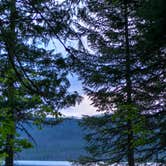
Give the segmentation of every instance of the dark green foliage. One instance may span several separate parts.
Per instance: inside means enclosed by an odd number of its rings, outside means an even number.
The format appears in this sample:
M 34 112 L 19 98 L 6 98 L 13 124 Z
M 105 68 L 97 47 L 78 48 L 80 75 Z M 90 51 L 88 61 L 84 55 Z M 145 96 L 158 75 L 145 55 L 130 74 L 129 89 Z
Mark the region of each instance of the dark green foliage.
M 165 117 L 165 113 L 160 113 L 160 114 L 156 116 L 156 115 L 151 116 L 147 115 L 146 120 L 146 128 L 147 128 L 152 131 L 146 135 L 147 142 L 145 146 L 141 146 L 137 148 L 137 152 L 138 154 L 137 156 L 139 160 L 143 162 L 144 161 L 146 160 L 158 162 L 165 164 L 166 163 L 165 159 L 166 155 L 165 152 L 166 148 L 164 144 L 163 143 L 163 138 L 165 138 L 165 129 L 163 128 L 163 124 L 164 126 L 166 121 Z
M 80 98 L 76 92 L 68 92 L 70 84 L 67 78 L 69 70 L 65 58 L 60 54 L 55 53 L 55 51 L 46 49 L 47 44 L 51 41 L 53 37 L 61 41 L 66 38 L 71 30 L 68 28 L 69 16 L 66 9 L 55 1 L 47 0 L 49 1 L 41 0 L 35 1 L 27 0 L 23 1 L 15 0 L 0 1 L 0 79 L 0 144 L 0 152 L 6 152 L 11 161 L 7 164 L 10 165 L 12 161 L 12 153 L 16 150 L 15 147 L 20 150 L 18 146 L 29 148 L 29 144 L 23 140 L 18 143 L 16 132 L 16 128 L 26 131 L 24 127 L 23 122 L 31 120 L 37 125 L 45 121 L 47 116 L 51 116 L 54 117 L 55 125 L 59 120 L 60 114 L 57 110 L 74 105 L 76 101 L 80 102 Z
M 83 165 L 89 165 L 103 161 L 107 165 L 114 163 L 123 162 L 127 162 L 127 132 L 126 134 L 127 128 L 127 123 L 125 119 L 126 116 L 122 112 L 114 114 L 110 115 L 111 114 L 106 114 L 100 117 L 85 117 L 81 123 L 81 127 L 82 126 L 86 132 L 85 140 L 87 141 L 86 151 L 89 152 L 85 155 L 81 155 L 79 163 Z M 135 126 L 134 130 L 134 134 L 135 142 L 134 140 L 135 154 L 135 160 L 140 163 L 152 162 L 156 162 L 165 163 L 165 148 L 163 145 L 161 146 L 162 139 L 161 134 L 164 138 L 164 132 L 159 125 L 161 121 L 158 117 L 154 117 L 148 118 L 150 117 L 142 115 L 139 120 L 140 120 L 139 125 Z M 138 119 L 133 119 L 134 124 L 134 125 L 138 123 Z M 153 131 L 155 127 L 155 132 Z M 158 136 L 156 139 L 156 135 Z M 132 113 L 133 118 L 134 117 Z
M 156 0 L 152 0 L 145 2 L 142 7 L 138 12 L 138 15 L 147 20 L 146 27 L 144 26 L 140 27 L 144 30 L 144 36 L 147 40 L 146 41 L 146 45 L 143 45 L 150 48 L 148 49 L 147 47 L 145 50 L 149 49 L 148 50 L 149 52 L 153 52 L 158 50 L 159 48 L 163 48 L 165 47 L 166 33 L 165 35 L 166 21 L 166 12 L 165 10 L 166 2 L 163 0 L 154 1 Z
M 157 154 L 164 150 L 164 146 L 160 146 L 159 150 L 155 150 L 155 146 L 150 147 L 152 143 L 154 146 L 159 135 L 165 136 L 159 128 L 160 123 L 165 124 L 165 75 L 166 71 L 165 64 L 165 34 L 162 29 L 165 29 L 164 6 L 163 8 L 164 1 L 158 1 L 155 9 L 156 2 L 152 0 L 144 2 L 142 1 L 135 1 L 121 0 L 113 1 L 85 0 L 78 8 L 78 17 L 80 20 L 75 24 L 80 35 L 83 36 L 91 50 L 90 53 L 83 47 L 79 50 L 73 50 L 77 55 L 71 58 L 76 65 L 74 69 L 79 75 L 84 85 L 84 89 L 92 101 L 92 104 L 97 107 L 99 111 L 115 112 L 117 119 L 116 126 L 122 123 L 127 125 L 122 129 L 113 129 L 114 126 L 110 126 L 114 132 L 108 134 L 101 130 L 96 139 L 100 139 L 104 136 L 110 135 L 110 143 L 102 142 L 101 146 L 95 144 L 95 140 L 92 135 L 93 143 L 89 142 L 89 150 L 92 161 L 106 160 L 109 162 L 118 162 L 128 158 L 129 165 L 133 166 L 135 161 L 145 162 Z M 146 128 L 146 124 L 142 118 L 149 116 L 148 123 L 151 123 L 151 116 L 155 117 L 158 129 L 154 128 Z M 96 120 L 96 126 L 88 123 L 91 119 L 89 117 L 84 126 L 92 130 L 99 130 L 99 125 Z M 145 145 L 148 147 L 144 154 L 142 151 L 143 156 L 139 156 L 135 153 L 141 146 L 145 147 Z M 119 142 L 111 143 L 112 133 L 115 137 L 119 137 Z M 95 155 L 99 149 L 100 153 Z M 83 159 L 85 164 L 88 161 Z M 112 146 L 117 151 L 112 150 Z M 136 114 L 132 111 L 137 110 Z M 153 139 L 149 139 L 152 135 Z

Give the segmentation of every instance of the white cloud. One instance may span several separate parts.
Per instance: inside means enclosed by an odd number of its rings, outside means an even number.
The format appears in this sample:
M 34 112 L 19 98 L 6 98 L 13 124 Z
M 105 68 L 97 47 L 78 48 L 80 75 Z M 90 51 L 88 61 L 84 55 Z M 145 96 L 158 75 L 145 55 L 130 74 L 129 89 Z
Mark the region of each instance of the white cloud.
M 81 105 L 77 105 L 74 107 L 69 108 L 61 111 L 65 116 L 69 116 L 72 117 L 70 116 L 78 117 L 82 117 L 84 115 L 88 115 L 90 116 L 100 114 L 102 113 L 96 112 L 96 108 L 91 105 L 91 101 L 89 100 L 88 96 L 84 95 L 83 97 L 84 97 L 83 101 L 79 104 Z

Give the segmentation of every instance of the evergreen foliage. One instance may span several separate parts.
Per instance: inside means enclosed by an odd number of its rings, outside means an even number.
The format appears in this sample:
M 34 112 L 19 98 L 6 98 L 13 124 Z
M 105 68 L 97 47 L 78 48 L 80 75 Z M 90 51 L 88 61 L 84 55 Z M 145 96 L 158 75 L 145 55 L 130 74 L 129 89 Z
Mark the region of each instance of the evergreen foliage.
M 76 92 L 69 92 L 68 89 L 70 84 L 67 78 L 68 72 L 68 65 L 65 59 L 61 54 L 57 53 L 53 50 L 46 49 L 47 44 L 54 38 L 58 39 L 60 41 L 66 39 L 66 38 L 71 30 L 67 28 L 69 23 L 69 15 L 64 6 L 56 1 L 47 0 L 26 0 L 22 1 L 18 0 L 2 0 L 0 3 L 0 76 L 0 150 L 1 154 L 6 153 L 6 166 L 13 166 L 13 155 L 14 151 L 21 150 L 21 148 L 27 148 L 31 145 L 25 140 L 20 140 L 18 134 L 16 134 L 16 128 L 23 130 L 30 136 L 23 124 L 23 122 L 33 121 L 35 125 L 40 125 L 40 123 L 45 122 L 47 116 L 51 116 L 55 118 L 52 123 L 56 124 L 61 121 L 60 116 L 59 109 L 66 108 L 75 104 L 76 101 L 80 102 L 80 98 Z
M 136 161 L 141 162 L 145 162 L 152 159 L 155 155 L 162 156 L 160 161 L 164 162 L 164 153 L 165 147 L 159 143 L 163 139 L 159 139 L 165 135 L 159 126 L 164 126 L 165 122 L 165 75 L 166 71 L 165 64 L 165 34 L 163 30 L 165 26 L 165 18 L 163 5 L 165 2 L 161 0 L 157 4 L 158 8 L 155 7 L 156 3 L 152 0 L 146 1 L 146 4 L 142 1 L 137 1 L 122 0 L 112 1 L 86 0 L 78 7 L 77 14 L 78 20 L 75 24 L 79 34 L 87 41 L 90 50 L 90 54 L 83 46 L 80 50 L 72 49 L 78 55 L 71 58 L 76 65 L 74 70 L 80 75 L 80 78 L 83 82 L 85 91 L 92 101 L 92 104 L 98 108 L 98 111 L 107 111 L 106 117 L 110 116 L 110 113 L 114 113 L 115 119 L 115 127 L 107 122 L 107 118 L 88 118 L 83 125 L 92 132 L 89 142 L 87 151 L 90 152 L 90 158 L 82 158 L 84 165 L 97 161 L 107 161 L 106 164 L 114 162 L 120 162 L 127 158 L 129 166 L 134 166 Z M 158 126 L 151 125 L 154 117 Z M 110 138 L 108 142 L 103 140 L 106 138 Z M 118 138 L 117 142 L 113 138 Z M 92 135 L 94 130 L 96 134 Z M 113 121 L 110 119 L 110 123 Z

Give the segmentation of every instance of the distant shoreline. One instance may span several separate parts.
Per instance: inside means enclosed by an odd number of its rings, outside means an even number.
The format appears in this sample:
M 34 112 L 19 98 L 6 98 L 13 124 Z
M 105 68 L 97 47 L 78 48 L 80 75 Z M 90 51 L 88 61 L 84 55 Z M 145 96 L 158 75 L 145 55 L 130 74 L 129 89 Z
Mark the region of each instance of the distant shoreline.
M 44 161 L 30 160 L 16 160 L 15 162 L 14 160 L 14 165 L 17 166 L 71 166 L 71 163 L 67 161 Z
M 72 163 L 67 161 L 41 161 L 33 160 L 35 161 L 31 160 L 18 160 L 14 161 L 15 166 L 72 166 Z M 164 164 L 158 163 L 149 163 L 151 162 L 144 164 L 140 164 L 137 166 L 164 166 Z M 118 165 L 120 166 L 127 166 L 127 163 L 122 163 L 120 164 Z M 117 166 L 117 164 L 113 164 L 109 166 L 115 166 L 115 165 Z

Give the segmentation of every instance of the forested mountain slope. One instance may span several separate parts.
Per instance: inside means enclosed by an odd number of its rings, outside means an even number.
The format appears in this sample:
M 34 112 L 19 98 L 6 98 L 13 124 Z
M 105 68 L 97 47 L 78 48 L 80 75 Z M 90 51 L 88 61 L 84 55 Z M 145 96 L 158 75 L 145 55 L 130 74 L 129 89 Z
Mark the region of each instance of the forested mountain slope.
M 28 149 L 16 155 L 16 159 L 21 160 L 71 160 L 76 159 L 81 155 L 85 153 L 83 149 L 85 142 L 83 139 L 83 131 L 79 125 L 78 126 L 78 122 L 81 120 L 75 119 L 67 119 L 58 125 L 54 126 L 44 126 L 42 130 L 38 130 L 37 128 L 32 126 L 28 126 L 28 129 L 32 135 L 35 140 L 37 145 L 34 145 L 34 148 Z

